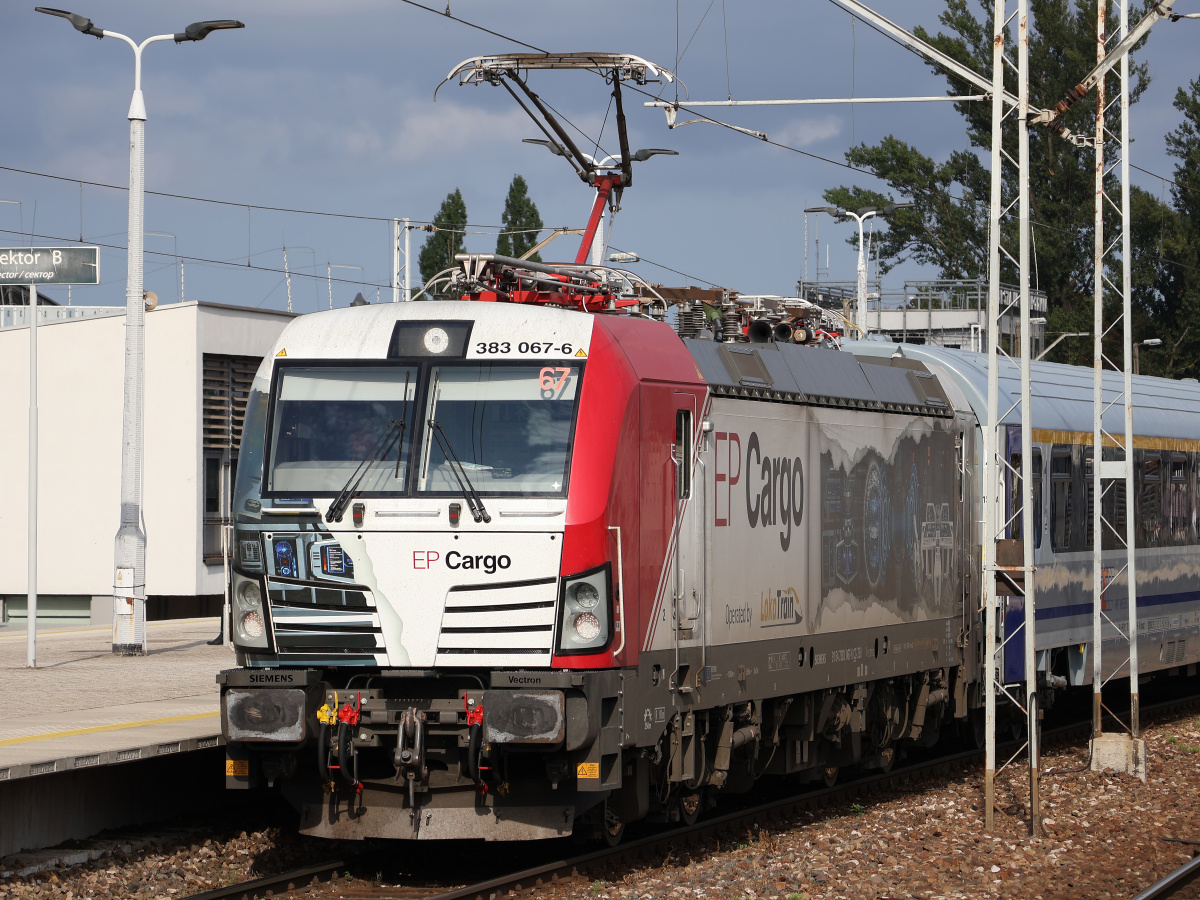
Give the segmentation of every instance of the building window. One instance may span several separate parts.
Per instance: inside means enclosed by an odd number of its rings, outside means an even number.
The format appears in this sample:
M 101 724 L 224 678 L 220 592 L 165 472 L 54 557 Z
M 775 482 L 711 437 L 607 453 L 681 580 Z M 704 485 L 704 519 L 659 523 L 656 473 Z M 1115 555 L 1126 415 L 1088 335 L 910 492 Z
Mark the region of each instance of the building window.
M 203 354 L 202 406 L 203 423 L 202 432 L 203 462 L 202 553 L 205 563 L 220 564 L 224 551 L 223 531 L 229 526 L 232 489 L 236 476 L 236 470 L 246 406 L 254 376 L 261 359 L 250 357 Z

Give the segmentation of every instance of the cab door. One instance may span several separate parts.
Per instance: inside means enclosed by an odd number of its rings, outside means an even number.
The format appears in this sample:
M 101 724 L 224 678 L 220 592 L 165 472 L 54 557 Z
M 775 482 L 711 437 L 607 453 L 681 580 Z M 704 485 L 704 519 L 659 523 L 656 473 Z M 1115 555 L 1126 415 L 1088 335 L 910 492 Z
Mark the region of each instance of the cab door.
M 660 599 L 658 634 L 669 633 L 676 662 L 671 684 L 682 693 L 690 692 L 704 663 L 706 567 L 705 516 L 707 479 L 698 476 L 696 442 L 699 431 L 698 395 L 666 385 L 642 385 L 643 482 L 642 487 L 642 558 L 648 567 L 657 566 L 655 592 Z

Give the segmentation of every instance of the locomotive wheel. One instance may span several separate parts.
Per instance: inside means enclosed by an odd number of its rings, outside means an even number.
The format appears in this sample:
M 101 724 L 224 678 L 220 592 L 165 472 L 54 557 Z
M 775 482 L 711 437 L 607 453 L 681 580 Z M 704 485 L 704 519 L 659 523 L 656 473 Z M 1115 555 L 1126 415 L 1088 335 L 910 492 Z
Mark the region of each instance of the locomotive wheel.
M 983 749 L 986 742 L 986 722 L 984 709 L 979 709 L 971 710 L 969 717 L 970 737 L 973 742 L 975 749 Z
M 822 771 L 822 782 L 827 788 L 831 788 L 836 784 L 839 773 L 839 766 L 826 766 Z
M 894 746 L 889 746 L 880 752 L 879 757 L 880 763 L 879 770 L 885 774 L 890 772 L 894 764 L 896 755 Z
M 679 799 L 678 804 L 681 822 L 687 826 L 691 826 L 698 820 L 702 807 L 702 795 L 698 792 L 683 795 Z
M 606 806 L 603 822 L 600 830 L 602 839 L 606 846 L 613 848 L 620 844 L 625 832 L 625 823 L 620 821 Z

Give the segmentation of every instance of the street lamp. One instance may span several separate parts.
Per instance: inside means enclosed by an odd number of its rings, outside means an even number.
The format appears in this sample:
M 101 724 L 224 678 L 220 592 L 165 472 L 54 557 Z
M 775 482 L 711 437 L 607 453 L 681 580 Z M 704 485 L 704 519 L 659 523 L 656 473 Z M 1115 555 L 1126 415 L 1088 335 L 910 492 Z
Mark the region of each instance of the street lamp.
M 1035 358 L 1035 361 L 1040 360 L 1044 357 L 1056 346 L 1065 339 L 1077 337 L 1091 336 L 1091 332 L 1077 332 L 1075 333 L 1062 333 Z M 1043 318 L 1042 323 L 1046 322 Z
M 1162 346 L 1162 340 L 1157 338 L 1152 338 L 1138 342 L 1134 342 L 1132 346 L 1132 374 L 1139 374 L 1139 347 L 1144 346 L 1148 348 L 1154 348 Z
M 828 213 L 837 220 L 853 219 L 858 223 L 859 237 L 859 248 L 857 270 L 856 312 L 854 324 L 862 337 L 867 334 L 866 296 L 867 268 L 864 246 L 864 221 L 877 215 L 888 219 L 897 209 L 912 208 L 917 204 L 911 203 L 889 204 L 881 208 L 872 206 L 864 207 L 854 212 L 831 206 L 807 208 L 804 213 Z
M 124 41 L 133 49 L 135 58 L 134 88 L 127 116 L 130 122 L 130 181 L 128 219 L 124 395 L 122 425 L 120 524 L 115 540 L 113 652 L 127 654 L 145 653 L 147 649 L 145 626 L 145 558 L 146 536 L 141 525 L 143 430 L 144 328 L 145 309 L 143 291 L 144 135 L 147 116 L 141 86 L 142 51 L 152 43 L 170 40 L 179 43 L 204 40 L 212 31 L 245 27 L 237 20 L 200 21 L 187 26 L 183 32 L 151 36 L 138 44 L 126 35 L 97 28 L 89 18 L 54 8 L 34 7 L 38 12 L 66 19 L 78 32 L 98 38 L 111 37 Z

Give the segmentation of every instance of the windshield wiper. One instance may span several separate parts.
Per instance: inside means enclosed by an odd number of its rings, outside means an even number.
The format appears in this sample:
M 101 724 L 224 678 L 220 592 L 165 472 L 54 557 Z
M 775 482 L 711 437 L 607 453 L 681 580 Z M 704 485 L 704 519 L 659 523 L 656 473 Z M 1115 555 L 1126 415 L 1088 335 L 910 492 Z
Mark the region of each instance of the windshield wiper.
M 361 484 L 370 470 L 379 459 L 387 453 L 398 438 L 402 440 L 405 424 L 403 419 L 398 420 L 392 419 L 368 456 L 363 459 L 334 499 L 325 515 L 328 522 L 340 522 L 349 503 L 359 492 Z M 398 450 L 396 471 L 399 478 L 401 454 Z
M 454 451 L 448 437 L 445 433 L 439 421 L 430 419 L 429 426 L 431 431 L 438 442 L 439 446 L 459 485 L 475 522 L 481 522 L 490 523 L 491 519 L 485 508 L 478 492 L 474 487 L 469 478 L 463 465 Z

